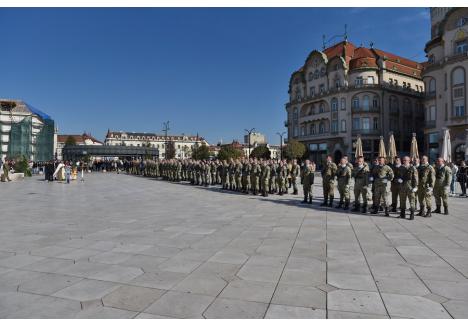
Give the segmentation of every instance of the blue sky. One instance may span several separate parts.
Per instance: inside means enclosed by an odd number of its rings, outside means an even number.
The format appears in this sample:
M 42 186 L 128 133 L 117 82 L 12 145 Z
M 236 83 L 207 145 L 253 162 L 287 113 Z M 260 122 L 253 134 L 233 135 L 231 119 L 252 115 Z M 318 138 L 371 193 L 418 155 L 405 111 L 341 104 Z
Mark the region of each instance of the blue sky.
M 0 97 L 22 99 L 52 116 L 58 125 L 60 133 L 75 133 L 90 132 L 99 139 L 103 139 L 108 128 L 115 130 L 161 132 L 163 121 L 171 120 L 171 133 L 199 134 L 213 143 L 242 138 L 244 128 L 254 128 L 266 134 L 271 143 L 280 143 L 276 132 L 284 131 L 285 109 L 290 74 L 302 65 L 310 51 L 322 47 L 322 33 L 330 37 L 344 32 L 344 24 L 348 25 L 349 40 L 357 45 L 368 45 L 372 41 L 375 47 L 419 61 L 425 60 L 423 48 L 430 36 L 429 13 L 426 8 L 329 8 L 189 9 L 138 8 L 44 9 L 0 9 L 0 28 L 2 35 L 0 70 Z

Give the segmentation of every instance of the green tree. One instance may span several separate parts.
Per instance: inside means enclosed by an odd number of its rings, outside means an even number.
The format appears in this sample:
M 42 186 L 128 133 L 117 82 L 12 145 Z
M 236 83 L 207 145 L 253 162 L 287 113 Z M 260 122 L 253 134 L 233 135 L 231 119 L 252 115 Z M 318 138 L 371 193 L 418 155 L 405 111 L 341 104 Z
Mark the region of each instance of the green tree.
M 211 154 L 209 147 L 204 144 L 203 145 L 195 147 L 192 152 L 192 158 L 198 160 L 207 160 L 210 158 Z
M 176 152 L 175 145 L 173 141 L 170 141 L 166 143 L 165 158 L 167 159 L 171 159 L 175 158 L 176 154 Z
M 305 145 L 296 140 L 290 140 L 283 150 L 283 154 L 285 158 L 290 159 L 297 159 L 302 158 L 306 151 L 306 149 Z
M 264 159 L 270 159 L 271 157 L 271 153 L 269 149 L 266 145 L 259 145 L 253 149 L 250 155 L 251 158 Z
M 222 160 L 237 159 L 243 157 L 243 151 L 234 147 L 231 145 L 226 145 L 222 146 L 218 154 L 218 159 Z
M 74 137 L 70 136 L 68 136 L 65 142 L 65 146 L 71 146 L 76 145 L 76 141 Z
M 13 169 L 14 167 L 15 172 L 20 173 L 24 173 L 24 176 L 28 176 L 29 177 L 32 175 L 27 158 L 23 155 L 15 159 L 15 163 Z

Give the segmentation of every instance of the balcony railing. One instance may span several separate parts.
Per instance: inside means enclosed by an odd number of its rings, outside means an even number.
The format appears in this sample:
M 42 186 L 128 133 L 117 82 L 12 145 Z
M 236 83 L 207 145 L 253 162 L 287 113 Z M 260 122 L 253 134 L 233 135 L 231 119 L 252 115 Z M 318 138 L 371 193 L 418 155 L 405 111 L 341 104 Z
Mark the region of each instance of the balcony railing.
M 352 130 L 352 134 L 353 136 L 360 135 L 380 135 L 381 133 L 382 132 L 378 129 L 354 129 Z
M 371 106 L 367 107 L 359 106 L 360 107 L 353 106 L 352 109 L 352 113 L 380 113 L 380 107 L 375 107 Z
M 441 59 L 433 62 L 429 62 L 427 66 L 426 66 L 424 70 L 425 72 L 429 72 L 443 66 L 444 65 L 463 60 L 467 60 L 466 59 L 468 55 L 468 52 L 465 52 L 461 53 L 455 53 L 451 55 L 447 56 L 445 56 Z

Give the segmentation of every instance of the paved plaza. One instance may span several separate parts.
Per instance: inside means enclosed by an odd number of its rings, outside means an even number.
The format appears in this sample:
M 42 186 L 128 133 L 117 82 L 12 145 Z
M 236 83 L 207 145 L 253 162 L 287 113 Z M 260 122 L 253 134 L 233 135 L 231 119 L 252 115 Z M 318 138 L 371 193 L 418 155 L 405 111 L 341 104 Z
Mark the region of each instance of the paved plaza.
M 47 183 L 35 177 L 19 182 L 0 184 L 0 318 L 468 318 L 468 198 L 450 198 L 451 216 L 436 215 L 429 219 L 418 217 L 412 221 L 319 208 L 321 187 L 316 185 L 314 206 L 300 204 L 302 197 L 289 195 L 264 198 L 223 192 L 218 188 L 205 188 L 117 174 L 90 174 L 84 183 Z

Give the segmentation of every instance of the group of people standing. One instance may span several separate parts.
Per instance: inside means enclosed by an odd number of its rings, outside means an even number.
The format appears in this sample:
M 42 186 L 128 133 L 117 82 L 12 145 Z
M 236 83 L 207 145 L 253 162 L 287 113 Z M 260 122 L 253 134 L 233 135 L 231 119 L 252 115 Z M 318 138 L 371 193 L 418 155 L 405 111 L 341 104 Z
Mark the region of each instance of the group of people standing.
M 342 157 L 338 164 L 333 163 L 332 156 L 328 156 L 321 170 L 323 193 L 323 201 L 320 206 L 333 207 L 335 194 L 338 189 L 339 200 L 335 208 L 356 212 L 376 214 L 382 212 L 387 216 L 400 210 L 397 217 L 406 218 L 406 213 L 409 212 L 409 219 L 413 220 L 419 203 L 418 216 L 430 217 L 435 213 L 448 215 L 448 197 L 452 180 L 452 170 L 441 157 L 437 159 L 434 166 L 429 164 L 427 155 L 413 160 L 408 156 L 392 158 L 393 163 L 387 163 L 387 157 L 377 157 L 370 165 L 361 157 L 357 157 L 355 164 L 351 164 L 347 156 Z M 302 202 L 312 204 L 314 179 L 316 171 L 316 164 L 306 159 L 301 165 L 295 160 L 270 160 L 241 158 L 243 159 L 217 160 L 171 159 L 167 160 L 134 160 L 125 165 L 127 173 L 159 178 L 175 182 L 187 181 L 191 184 L 203 186 L 221 185 L 222 189 L 267 197 L 270 194 L 285 195 L 291 187 L 292 194 L 297 196 L 299 181 L 302 185 L 304 198 Z M 432 198 L 434 198 L 436 208 L 432 211 Z M 354 202 L 351 204 L 351 192 L 354 192 Z
M 452 171 L 445 163 L 444 158 L 438 158 L 434 166 L 430 165 L 427 156 L 412 160 L 407 155 L 402 158 L 394 157 L 392 164 L 387 164 L 385 157 L 377 157 L 370 166 L 365 162 L 363 157 L 358 157 L 355 166 L 350 165 L 346 157 L 342 158 L 338 166 L 333 161 L 329 155 L 322 171 L 323 180 L 324 198 L 323 206 L 332 206 L 336 178 L 340 197 L 340 201 L 337 208 L 349 209 L 351 179 L 354 178 L 354 207 L 351 211 L 367 213 L 368 201 L 372 202 L 370 213 L 375 215 L 384 210 L 385 216 L 390 216 L 390 212 L 397 212 L 398 200 L 400 211 L 399 218 L 406 218 L 406 211 L 409 210 L 409 219 L 413 221 L 418 202 L 419 206 L 418 216 L 431 217 L 433 213 L 441 213 L 443 205 L 443 214 L 448 215 L 448 195 L 452 177 Z M 432 212 L 432 197 L 435 201 L 436 209 Z

